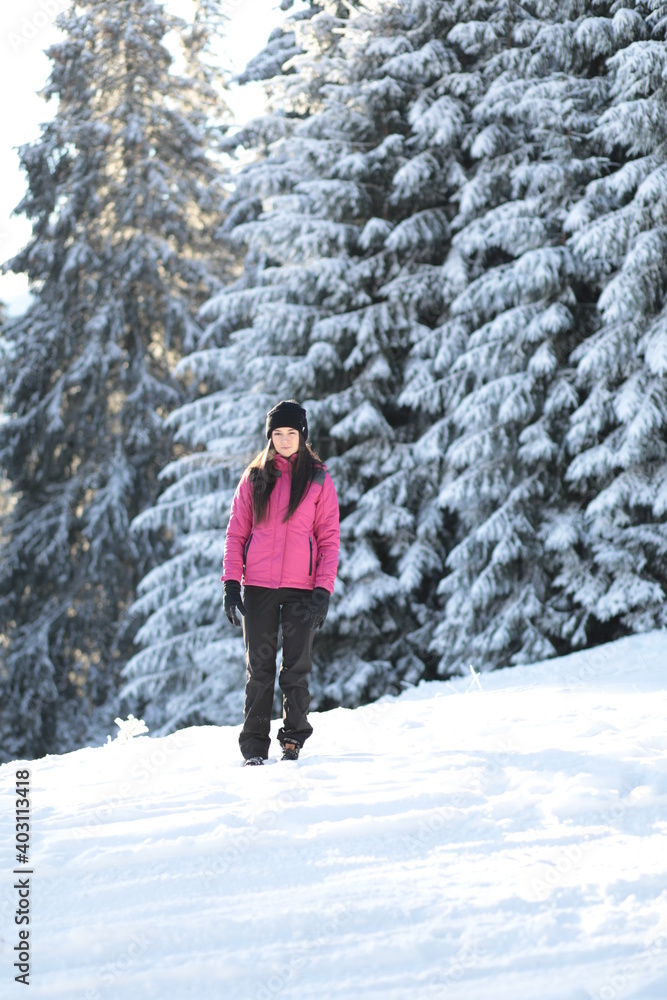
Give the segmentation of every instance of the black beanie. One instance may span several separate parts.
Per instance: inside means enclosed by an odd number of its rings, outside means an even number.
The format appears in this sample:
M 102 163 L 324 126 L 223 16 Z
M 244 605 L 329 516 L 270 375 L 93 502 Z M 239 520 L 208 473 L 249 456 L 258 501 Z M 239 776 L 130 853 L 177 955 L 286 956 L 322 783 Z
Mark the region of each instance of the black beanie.
M 308 437 L 308 425 L 305 409 L 294 399 L 281 401 L 267 413 L 266 422 L 266 437 L 270 440 L 272 431 L 280 427 L 289 427 L 301 431 L 306 441 Z

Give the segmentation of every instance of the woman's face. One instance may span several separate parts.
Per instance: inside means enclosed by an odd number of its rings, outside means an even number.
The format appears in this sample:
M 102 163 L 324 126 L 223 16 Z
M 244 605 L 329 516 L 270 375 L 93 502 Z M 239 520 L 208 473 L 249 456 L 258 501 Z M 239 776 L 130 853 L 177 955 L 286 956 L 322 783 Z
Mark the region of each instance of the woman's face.
M 276 452 L 286 458 L 298 451 L 299 445 L 299 434 L 296 429 L 285 427 L 272 430 L 271 438 Z

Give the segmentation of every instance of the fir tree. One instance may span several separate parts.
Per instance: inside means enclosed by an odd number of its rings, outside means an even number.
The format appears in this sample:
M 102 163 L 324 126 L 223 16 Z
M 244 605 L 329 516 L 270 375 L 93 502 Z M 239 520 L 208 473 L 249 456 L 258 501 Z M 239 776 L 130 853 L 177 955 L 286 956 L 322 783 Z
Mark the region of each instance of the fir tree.
M 391 4 L 323 2 L 292 19 L 247 73 L 256 77 L 281 65 L 281 80 L 271 80 L 272 114 L 245 127 L 234 139 L 262 155 L 238 175 L 226 230 L 248 250 L 239 282 L 210 299 L 201 316 L 207 328 L 181 367 L 208 388 L 204 397 L 175 411 L 170 421 L 182 445 L 204 449 L 170 466 L 173 483 L 139 522 L 173 529 L 180 551 L 142 583 L 143 649 L 128 665 L 129 690 L 153 697 L 150 709 L 163 724 L 239 720 L 243 652 L 216 610 L 219 566 L 231 494 L 244 464 L 261 443 L 264 412 L 279 398 L 294 395 L 308 407 L 312 438 L 337 483 L 342 515 L 341 560 L 331 611 L 315 653 L 314 706 L 359 703 L 423 677 L 533 660 L 599 641 L 594 625 L 608 612 L 598 602 L 622 563 L 639 556 L 627 628 L 660 620 L 661 492 L 648 515 L 649 482 L 661 481 L 661 443 L 650 439 L 662 413 L 662 273 L 658 265 L 661 216 L 631 223 L 642 237 L 633 268 L 650 259 L 651 267 L 633 292 L 644 378 L 627 382 L 618 349 L 607 349 L 611 375 L 591 364 L 607 315 L 604 282 L 593 266 L 609 207 L 626 208 L 626 191 L 649 175 L 626 174 L 614 194 L 621 135 L 632 144 L 635 126 L 648 144 L 652 118 L 660 125 L 661 55 L 642 47 L 661 22 L 645 9 L 602 0 L 475 0 L 398 0 Z M 643 488 L 631 502 L 626 478 L 605 498 L 612 466 L 591 475 L 586 451 L 600 433 L 615 434 L 638 413 L 641 390 L 651 388 L 641 412 Z M 650 108 L 627 105 L 633 87 L 652 88 Z M 632 528 L 621 543 L 610 535 L 630 511 Z M 590 500 L 599 495 L 616 505 L 601 518 Z M 615 419 L 608 401 L 619 390 Z
M 76 746 L 105 730 L 125 650 L 117 638 L 117 622 L 133 596 L 136 583 L 154 563 L 161 548 L 158 536 L 131 536 L 129 522 L 155 498 L 157 472 L 171 455 L 163 417 L 184 398 L 169 369 L 197 340 L 196 308 L 217 284 L 225 256 L 213 240 L 221 218 L 220 172 L 210 152 L 207 118 L 219 118 L 218 97 L 200 57 L 205 47 L 206 18 L 215 13 L 216 4 L 206 0 L 192 28 L 172 17 L 155 0 L 83 0 L 57 22 L 67 37 L 48 51 L 53 71 L 43 95 L 58 98 L 57 112 L 38 140 L 20 150 L 29 190 L 17 210 L 33 221 L 32 239 L 10 264 L 12 270 L 28 274 L 36 303 L 5 331 L 4 407 L 8 417 L 1 430 L 1 458 L 17 499 L 5 529 L 0 587 L 3 628 L 9 644 L 3 651 L 1 739 L 3 754 L 35 756 Z M 179 35 L 185 45 L 185 73 L 175 73 L 168 42 Z
M 570 461 L 566 476 L 581 499 L 579 511 L 572 523 L 573 544 L 561 554 L 560 592 L 581 621 L 581 628 L 598 641 L 666 625 L 665 594 L 667 587 L 667 402 L 667 133 L 666 96 L 667 62 L 665 5 L 637 2 L 618 9 L 610 23 L 608 59 L 612 103 L 599 120 L 595 136 L 610 165 L 607 174 L 589 184 L 583 197 L 572 209 L 567 222 L 571 245 L 587 266 L 589 283 L 599 289 L 597 329 L 573 354 L 581 403 L 573 414 L 567 436 Z M 626 44 L 612 51 L 619 36 Z
M 271 342 L 253 332 L 252 322 L 263 302 L 278 298 L 265 280 L 266 256 L 249 254 L 242 275 L 228 289 L 222 290 L 200 312 L 204 329 L 195 349 L 176 370 L 204 389 L 200 398 L 175 411 L 167 421 L 177 442 L 196 450 L 166 467 L 162 477 L 168 484 L 155 505 L 134 520 L 134 531 L 168 532 L 172 538 L 171 557 L 141 580 L 138 598 L 130 610 L 131 620 L 143 621 L 136 638 L 144 648 L 126 664 L 124 696 L 135 700 L 152 730 L 163 733 L 188 724 L 237 721 L 242 716 L 244 657 L 238 633 L 231 633 L 221 610 L 221 570 L 225 528 L 233 493 L 241 470 L 262 444 L 264 415 L 276 399 L 262 388 L 260 369 L 282 363 Z M 230 153 L 238 146 L 261 151 L 288 132 L 299 114 L 285 102 L 260 120 L 249 123 L 229 140 L 226 147 Z M 314 4 L 308 12 L 299 12 L 269 38 L 268 53 L 253 60 L 241 79 L 256 79 L 283 66 L 277 54 L 295 55 L 294 21 L 298 25 L 319 12 Z M 242 174 L 237 180 L 223 232 L 227 234 L 260 214 L 262 206 L 258 193 L 250 192 Z M 286 328 L 274 327 L 274 337 L 288 339 L 304 321 L 295 310 Z
M 461 192 L 450 257 L 442 271 L 462 281 L 441 327 L 417 347 L 405 399 L 439 414 L 449 441 L 438 500 L 456 517 L 459 540 L 447 559 L 450 572 L 438 588 L 447 598 L 443 619 L 436 627 L 433 646 L 440 654 L 440 671 L 446 675 L 471 663 L 482 668 L 531 661 L 599 640 L 563 585 L 562 564 L 580 566 L 577 550 L 582 497 L 566 480 L 570 420 L 579 400 L 573 361 L 595 338 L 597 289 L 589 267 L 575 242 L 568 242 L 568 211 L 611 165 L 600 151 L 596 128 L 611 99 L 606 60 L 616 51 L 629 50 L 645 30 L 641 19 L 626 9 L 574 1 L 568 4 L 486 3 L 484 20 L 461 21 L 449 36 L 473 62 L 481 87 L 462 146 L 469 152 L 469 180 Z
M 443 567 L 440 556 L 420 540 L 415 515 L 415 479 L 420 475 L 405 446 L 413 432 L 394 403 L 401 384 L 401 365 L 412 338 L 419 336 L 419 315 L 432 313 L 439 296 L 432 282 L 434 264 L 448 239 L 447 200 L 456 176 L 448 148 L 431 159 L 437 185 L 418 188 L 416 180 L 430 164 L 416 162 L 409 194 L 411 149 L 405 149 L 411 102 L 446 71 L 455 68 L 445 47 L 433 42 L 431 18 L 441 5 L 390 6 L 357 12 L 333 2 L 285 26 L 297 39 L 301 53 L 291 60 L 272 114 L 235 137 L 267 152 L 239 175 L 226 226 L 248 249 L 244 273 L 236 285 L 211 300 L 202 313 L 209 322 L 199 346 L 181 365 L 213 391 L 171 417 L 179 441 L 206 446 L 206 454 L 179 461 L 170 471 L 176 480 L 141 522 L 161 525 L 180 518 L 181 553 L 141 584 L 145 594 L 134 610 L 149 616 L 138 637 L 146 646 L 127 666 L 128 690 L 147 694 L 164 683 L 163 691 L 142 714 L 156 713 L 166 727 L 184 718 L 183 707 L 212 722 L 238 718 L 243 672 L 242 648 L 224 623 L 212 619 L 226 522 L 233 488 L 244 463 L 261 444 L 264 413 L 279 397 L 294 395 L 307 405 L 312 438 L 334 476 L 344 517 L 340 571 L 328 624 L 319 640 L 313 684 L 314 704 L 357 703 L 424 674 L 425 667 L 406 638 L 421 613 L 416 596 Z

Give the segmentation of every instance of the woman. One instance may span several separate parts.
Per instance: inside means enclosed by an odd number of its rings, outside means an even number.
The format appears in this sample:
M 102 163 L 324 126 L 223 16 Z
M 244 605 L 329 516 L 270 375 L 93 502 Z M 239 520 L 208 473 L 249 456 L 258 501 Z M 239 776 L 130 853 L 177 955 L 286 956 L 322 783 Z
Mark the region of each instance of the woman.
M 244 722 L 238 742 L 247 765 L 261 765 L 268 758 L 270 726 L 275 681 L 278 628 L 282 621 L 283 646 L 279 682 L 283 697 L 283 724 L 278 734 L 284 760 L 295 760 L 313 729 L 306 718 L 310 702 L 308 679 L 311 670 L 313 631 L 324 624 L 336 575 L 340 540 L 338 500 L 334 486 L 327 469 L 309 445 L 306 412 L 294 399 L 279 402 L 266 416 L 267 445 L 246 468 L 234 495 L 226 537 L 222 576 L 225 614 L 233 625 L 241 625 L 236 612 L 241 612 L 246 656 L 246 676 Z

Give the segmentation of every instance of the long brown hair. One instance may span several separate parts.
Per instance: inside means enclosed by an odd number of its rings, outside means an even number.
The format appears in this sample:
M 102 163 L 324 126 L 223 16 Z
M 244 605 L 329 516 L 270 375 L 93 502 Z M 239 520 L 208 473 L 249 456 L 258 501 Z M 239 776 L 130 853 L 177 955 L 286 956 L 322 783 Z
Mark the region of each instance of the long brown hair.
M 268 514 L 269 500 L 277 478 L 274 462 L 277 453 L 270 439 L 267 445 L 249 464 L 246 470 L 253 485 L 253 511 L 255 524 L 260 523 Z M 316 472 L 323 468 L 323 463 L 315 451 L 306 441 L 302 433 L 298 430 L 299 438 L 299 446 L 292 466 L 290 498 L 287 512 L 283 520 L 287 521 L 294 513 L 306 492 Z

